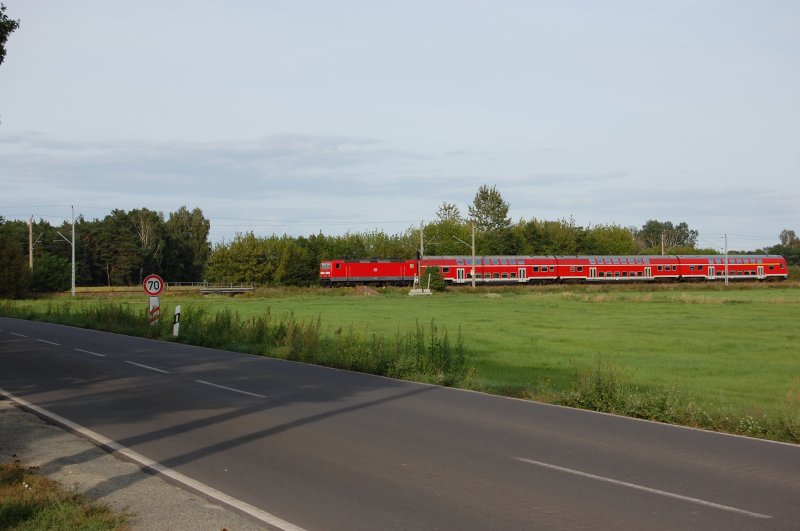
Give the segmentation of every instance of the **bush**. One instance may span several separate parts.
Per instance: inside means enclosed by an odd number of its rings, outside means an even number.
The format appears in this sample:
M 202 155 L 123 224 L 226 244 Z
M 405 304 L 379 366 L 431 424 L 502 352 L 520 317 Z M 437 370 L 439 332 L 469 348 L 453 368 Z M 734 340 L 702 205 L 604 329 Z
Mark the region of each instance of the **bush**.
M 426 288 L 430 287 L 431 290 L 440 292 L 445 291 L 446 285 L 443 274 L 437 266 L 426 267 L 425 273 L 423 274 L 421 287 Z

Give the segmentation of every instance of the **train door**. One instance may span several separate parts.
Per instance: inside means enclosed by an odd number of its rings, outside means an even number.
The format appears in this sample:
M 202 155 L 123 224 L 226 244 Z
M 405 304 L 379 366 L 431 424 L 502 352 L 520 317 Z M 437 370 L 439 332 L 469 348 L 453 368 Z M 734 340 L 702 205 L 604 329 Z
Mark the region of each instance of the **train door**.
M 757 269 L 757 275 L 759 279 L 763 279 L 765 278 L 764 271 L 764 266 L 758 266 Z
M 518 276 L 519 282 L 526 282 L 526 270 L 523 266 L 523 268 L 518 268 Z
M 715 279 L 715 267 L 713 266 L 709 266 L 708 269 L 707 278 L 711 280 Z
M 645 278 L 652 278 L 652 268 L 650 267 L 645 267 L 644 270 L 644 274 Z
M 589 279 L 595 279 L 597 276 L 597 268 L 595 267 L 591 267 L 589 270 Z
M 458 268 L 457 271 L 457 279 L 459 283 L 463 283 L 465 275 L 465 271 L 464 268 Z

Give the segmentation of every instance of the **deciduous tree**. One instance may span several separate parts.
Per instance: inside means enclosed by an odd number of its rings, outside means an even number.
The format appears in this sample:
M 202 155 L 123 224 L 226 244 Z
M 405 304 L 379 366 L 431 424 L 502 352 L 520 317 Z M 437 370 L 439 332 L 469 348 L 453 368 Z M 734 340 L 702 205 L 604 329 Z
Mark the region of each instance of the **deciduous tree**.
M 19 28 L 20 22 L 19 20 L 10 19 L 5 13 L 6 7 L 4 4 L 0 3 L 0 64 L 2 64 L 6 55 L 6 43 L 9 37 L 15 30 Z

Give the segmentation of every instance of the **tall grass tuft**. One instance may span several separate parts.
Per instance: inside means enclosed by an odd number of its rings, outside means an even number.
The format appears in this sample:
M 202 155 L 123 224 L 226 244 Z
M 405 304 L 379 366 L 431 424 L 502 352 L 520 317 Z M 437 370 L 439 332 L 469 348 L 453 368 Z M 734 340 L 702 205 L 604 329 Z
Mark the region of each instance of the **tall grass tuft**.
M 769 416 L 764 410 L 754 409 L 744 411 L 713 404 L 702 405 L 674 386 L 643 389 L 626 383 L 626 373 L 624 369 L 598 358 L 594 366 L 584 370 L 577 370 L 570 387 L 562 392 L 545 391 L 540 398 L 545 397 L 552 402 L 567 406 L 674 424 L 688 425 L 711 430 L 796 443 L 800 442 L 800 382 L 796 382 L 788 394 L 782 414 Z
M 278 319 L 274 318 L 269 309 L 261 315 L 243 319 L 237 311 L 225 308 L 211 314 L 201 308 L 190 305 L 182 310 L 179 342 L 212 348 L 218 348 L 398 378 L 422 381 L 451 386 L 460 384 L 467 373 L 467 355 L 460 330 L 454 346 L 446 330 L 440 330 L 433 320 L 427 328 L 417 323 L 415 329 L 390 339 L 381 334 L 362 335 L 352 327 L 343 335 L 340 329 L 331 335 L 323 335 L 321 318 L 301 322 L 291 313 Z M 27 309 L 12 302 L 0 302 L 0 315 L 23 318 L 165 340 L 173 340 L 171 321 L 166 310 L 162 308 L 162 319 L 154 326 L 150 325 L 148 315 L 142 308 L 124 304 L 105 304 L 78 306 L 66 303 L 49 305 L 41 312 Z

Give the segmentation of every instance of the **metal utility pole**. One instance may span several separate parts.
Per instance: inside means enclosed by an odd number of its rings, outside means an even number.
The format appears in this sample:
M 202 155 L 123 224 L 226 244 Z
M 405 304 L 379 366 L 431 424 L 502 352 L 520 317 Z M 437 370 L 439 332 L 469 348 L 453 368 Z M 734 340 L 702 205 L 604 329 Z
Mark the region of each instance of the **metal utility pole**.
M 72 248 L 72 259 L 71 292 L 71 296 L 75 298 L 76 292 L 76 272 L 75 249 L 76 236 L 75 229 L 75 222 L 74 205 L 71 205 L 72 219 L 72 240 L 71 244 Z
M 33 216 L 31 215 L 28 226 L 29 230 L 29 267 L 32 272 L 33 269 L 33 240 L 32 236 Z
M 472 260 L 471 263 L 471 273 L 472 277 L 471 284 L 473 288 L 476 286 L 475 277 L 475 257 L 476 253 L 475 240 L 475 226 L 473 221 L 471 231 L 472 238 L 471 249 Z M 470 246 L 468 243 L 453 235 L 452 238 L 465 245 Z
M 664 256 L 665 254 L 665 235 L 664 231 L 662 231 L 661 236 L 661 255 Z
M 57 232 L 61 238 L 71 245 L 72 270 L 71 279 L 71 294 L 74 298 L 76 294 L 76 280 L 75 257 L 75 228 L 74 205 L 72 207 L 72 230 L 71 234 L 72 238 L 71 240 L 65 237 L 64 235 L 57 231 Z
M 424 221 L 421 220 L 420 227 L 420 258 L 424 258 L 424 250 L 423 233 Z
M 471 225 L 471 232 L 472 240 L 471 238 L 472 246 L 471 244 L 472 256 L 472 265 L 471 276 L 472 280 L 471 285 L 472 283 L 472 288 L 476 288 L 475 269 L 476 250 L 475 245 L 475 225 L 474 220 Z
M 725 274 L 724 285 L 727 286 L 729 281 L 729 270 L 728 261 L 729 263 L 728 254 L 728 248 L 727 233 L 724 236 L 724 244 L 725 266 Z

